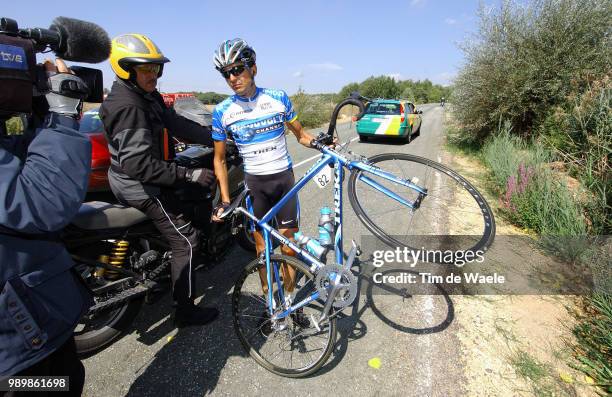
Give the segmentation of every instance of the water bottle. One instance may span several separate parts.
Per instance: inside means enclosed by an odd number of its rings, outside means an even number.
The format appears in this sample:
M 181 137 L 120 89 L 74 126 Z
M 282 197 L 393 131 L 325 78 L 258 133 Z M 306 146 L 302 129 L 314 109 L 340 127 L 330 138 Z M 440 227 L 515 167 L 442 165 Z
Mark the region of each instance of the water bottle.
M 328 207 L 323 207 L 320 211 L 320 217 L 318 225 L 319 237 L 319 241 L 321 245 L 329 247 L 333 244 L 334 234 L 334 222 L 331 209 Z
M 307 251 L 317 259 L 321 259 L 324 254 L 326 250 L 316 239 L 313 239 L 302 234 L 302 232 L 295 232 L 294 237 L 295 243 L 301 248 L 305 247 Z

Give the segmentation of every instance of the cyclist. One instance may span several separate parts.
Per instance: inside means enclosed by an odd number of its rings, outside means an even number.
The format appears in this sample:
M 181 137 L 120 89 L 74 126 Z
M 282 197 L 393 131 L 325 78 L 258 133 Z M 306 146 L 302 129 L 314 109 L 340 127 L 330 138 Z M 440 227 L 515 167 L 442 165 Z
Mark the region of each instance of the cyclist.
M 114 194 L 123 203 L 141 210 L 150 218 L 169 243 L 172 249 L 171 268 L 173 296 L 177 304 L 175 322 L 177 326 L 204 325 L 214 320 L 218 314 L 217 308 L 196 307 L 193 302 L 195 295 L 195 281 L 192 265 L 198 263 L 199 252 L 197 232 L 173 195 L 173 189 L 186 182 L 195 183 L 208 188 L 215 182 L 213 170 L 203 169 L 186 169 L 168 161 L 173 156 L 172 132 L 193 142 L 211 146 L 210 129 L 198 125 L 176 114 L 174 110 L 166 107 L 160 94 L 156 88 L 158 78 L 162 76 L 164 64 L 169 61 L 149 38 L 140 34 L 128 34 L 119 36 L 112 41 L 110 64 L 117 77 L 107 98 L 100 109 L 111 156 L 111 166 L 109 170 L 109 183 Z
M 444 107 L 445 103 L 445 99 L 443 96 L 441 99 L 440 106 L 443 107 Z
M 214 59 L 215 68 L 219 71 L 235 94 L 229 97 L 215 107 L 213 114 L 214 166 L 219 183 L 222 202 L 213 211 L 213 221 L 221 221 L 218 217 L 227 207 L 230 199 L 228 185 L 227 167 L 225 161 L 226 140 L 228 135 L 235 141 L 244 164 L 245 182 L 250 191 L 254 215 L 259 218 L 263 217 L 293 186 L 295 182 L 291 159 L 287 149 L 285 133 L 287 127 L 301 144 L 307 147 L 312 147 L 313 137 L 305 131 L 299 121 L 288 96 L 284 91 L 257 87 L 255 83 L 255 77 L 257 73 L 256 53 L 243 39 L 235 38 L 221 43 L 215 52 Z M 279 231 L 291 240 L 299 225 L 299 204 L 295 196 L 278 212 L 276 219 Z M 295 284 L 295 274 L 287 267 L 283 267 L 284 279 L 289 280 L 284 287 L 291 293 Z M 254 231 L 257 255 L 261 255 L 265 248 L 265 243 L 261 231 Z M 266 273 L 264 267 L 260 273 L 264 296 L 268 293 Z M 287 246 L 280 248 L 284 254 L 293 256 L 297 254 Z

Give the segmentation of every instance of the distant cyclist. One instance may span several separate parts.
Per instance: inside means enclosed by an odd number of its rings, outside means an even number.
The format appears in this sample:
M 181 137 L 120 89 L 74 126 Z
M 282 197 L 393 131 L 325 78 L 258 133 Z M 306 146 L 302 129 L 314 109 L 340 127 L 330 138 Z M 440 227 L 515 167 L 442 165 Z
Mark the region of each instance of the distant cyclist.
M 441 99 L 440 106 L 443 107 L 445 106 L 445 99 L 443 96 Z
M 219 185 L 222 202 L 213 212 L 213 220 L 220 221 L 218 217 L 229 205 L 230 198 L 228 184 L 227 168 L 225 160 L 226 142 L 228 134 L 235 141 L 244 163 L 245 173 L 245 181 L 250 191 L 254 215 L 259 218 L 263 217 L 293 186 L 295 182 L 291 159 L 288 152 L 285 134 L 287 128 L 294 134 L 300 144 L 310 148 L 314 138 L 305 131 L 299 121 L 288 96 L 284 91 L 257 87 L 254 79 L 257 73 L 256 56 L 255 51 L 243 39 L 235 38 L 221 43 L 214 55 L 215 68 L 219 71 L 235 94 L 218 104 L 213 113 L 214 166 Z M 297 198 L 292 198 L 278 213 L 276 218 L 279 231 L 289 239 L 298 231 L 299 213 Z M 261 232 L 257 231 L 254 234 L 258 256 L 265 250 L 265 243 Z M 263 293 L 267 293 L 265 268 L 261 274 Z M 281 251 L 287 255 L 296 255 L 289 247 L 283 246 Z M 285 286 L 290 292 L 293 286 L 292 282 Z M 289 280 L 294 280 L 295 275 L 287 274 Z

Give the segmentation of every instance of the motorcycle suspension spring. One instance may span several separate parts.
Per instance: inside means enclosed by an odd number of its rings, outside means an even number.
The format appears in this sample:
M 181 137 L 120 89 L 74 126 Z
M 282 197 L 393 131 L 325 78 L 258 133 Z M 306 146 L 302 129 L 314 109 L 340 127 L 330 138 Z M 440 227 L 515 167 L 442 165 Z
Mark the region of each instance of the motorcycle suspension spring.
M 111 251 L 109 262 L 111 265 L 119 268 L 123 268 L 125 263 L 129 247 L 129 242 L 124 240 L 119 240 L 114 242 L 113 247 Z M 117 279 L 119 276 L 119 272 L 110 270 L 105 272 L 105 277 L 108 279 Z

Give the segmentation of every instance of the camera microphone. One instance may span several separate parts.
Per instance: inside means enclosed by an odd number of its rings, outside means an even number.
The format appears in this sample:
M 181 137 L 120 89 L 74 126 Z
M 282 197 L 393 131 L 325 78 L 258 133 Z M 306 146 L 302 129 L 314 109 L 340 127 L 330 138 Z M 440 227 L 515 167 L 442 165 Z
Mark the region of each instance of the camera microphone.
M 104 62 L 110 56 L 111 42 L 106 32 L 99 26 L 93 23 L 66 17 L 57 17 L 48 29 L 40 28 L 20 29 L 16 21 L 2 16 L 0 20 L 0 87 L 0 118 L 18 113 L 28 113 L 40 108 L 36 104 L 41 101 L 33 101 L 34 96 L 38 97 L 49 90 L 48 76 L 43 65 L 36 65 L 36 52 L 46 52 L 49 48 L 59 57 L 69 61 L 92 63 Z M 103 75 L 100 70 L 79 66 L 72 66 L 72 71 L 85 82 L 90 93 L 84 101 L 100 103 L 103 99 Z
M 57 17 L 48 29 L 40 28 L 20 29 L 19 36 L 32 39 L 40 46 L 44 47 L 48 45 L 56 54 L 59 57 L 65 60 L 72 61 L 90 63 L 98 63 L 106 60 L 110 56 L 111 42 L 107 33 L 100 27 L 93 23 L 76 19 L 64 17 Z

